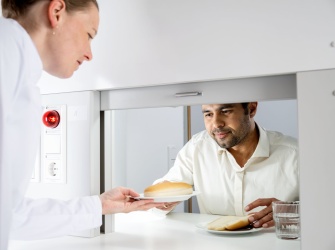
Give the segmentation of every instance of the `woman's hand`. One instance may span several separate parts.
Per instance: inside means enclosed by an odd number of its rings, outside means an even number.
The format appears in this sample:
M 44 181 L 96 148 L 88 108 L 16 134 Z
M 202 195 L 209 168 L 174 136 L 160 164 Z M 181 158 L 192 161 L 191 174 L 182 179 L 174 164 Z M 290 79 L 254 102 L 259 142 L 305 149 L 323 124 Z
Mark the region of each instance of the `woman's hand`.
M 164 203 L 153 202 L 153 200 L 135 200 L 131 197 L 137 197 L 140 195 L 132 189 L 122 187 L 118 187 L 107 191 L 100 195 L 100 199 L 102 204 L 102 214 L 126 213 L 134 211 L 142 211 L 150 209 L 154 207 L 163 207 Z

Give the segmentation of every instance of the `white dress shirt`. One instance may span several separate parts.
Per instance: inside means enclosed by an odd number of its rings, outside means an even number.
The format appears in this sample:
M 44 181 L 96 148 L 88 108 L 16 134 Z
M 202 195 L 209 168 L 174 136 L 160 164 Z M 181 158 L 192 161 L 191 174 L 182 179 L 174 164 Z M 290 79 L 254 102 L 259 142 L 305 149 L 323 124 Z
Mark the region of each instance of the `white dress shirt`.
M 40 92 L 36 85 L 42 72 L 42 63 L 35 46 L 27 33 L 15 20 L 0 18 L 0 250 L 7 249 L 10 228 L 12 228 L 12 237 L 16 239 L 33 239 L 50 237 L 69 234 L 77 230 L 82 230 L 101 226 L 101 203 L 99 197 L 86 197 L 68 202 L 48 199 L 34 200 L 24 198 L 33 170 L 39 142 L 42 110 Z
M 184 146 L 178 154 L 174 165 L 164 177 L 154 182 L 156 183 L 163 180 L 174 181 L 182 181 L 194 185 L 194 190 L 201 192 L 197 197 L 199 208 L 201 213 L 226 215 L 236 215 L 240 216 L 245 215 L 244 207 L 253 201 L 259 198 L 276 198 L 280 200 L 298 200 L 299 196 L 299 183 L 298 150 L 296 139 L 282 134 L 278 132 L 266 131 L 262 128 L 258 126 L 260 133 L 259 142 L 255 151 L 251 157 L 243 167 L 239 166 L 232 155 L 228 150 L 222 148 L 208 135 L 207 131 L 203 131 L 193 136 L 189 142 Z M 258 211 L 262 208 L 258 208 L 253 211 Z

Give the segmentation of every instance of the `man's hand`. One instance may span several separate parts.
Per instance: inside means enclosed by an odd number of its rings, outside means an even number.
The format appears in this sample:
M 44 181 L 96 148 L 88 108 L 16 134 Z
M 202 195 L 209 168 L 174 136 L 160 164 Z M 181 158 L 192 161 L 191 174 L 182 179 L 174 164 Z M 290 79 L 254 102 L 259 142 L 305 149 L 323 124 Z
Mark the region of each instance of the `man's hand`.
M 277 200 L 279 199 L 273 198 L 260 198 L 246 206 L 245 209 L 247 212 L 250 211 L 255 208 L 261 206 L 265 206 L 267 207 L 258 212 L 254 213 L 249 217 L 249 221 L 252 223 L 255 228 L 259 227 L 263 227 L 266 228 L 274 226 L 274 223 L 272 209 L 272 202 Z
M 137 197 L 140 195 L 131 189 L 122 187 L 118 187 L 105 192 L 99 196 L 102 204 L 102 214 L 126 213 L 134 211 L 141 211 L 150 209 L 154 207 L 160 207 L 164 206 L 164 203 L 153 202 L 153 200 L 135 200 L 130 197 Z
M 168 202 L 164 203 L 163 204 L 162 206 L 158 206 L 155 208 L 165 211 L 171 211 L 180 203 L 182 202 L 176 202 L 166 203 Z

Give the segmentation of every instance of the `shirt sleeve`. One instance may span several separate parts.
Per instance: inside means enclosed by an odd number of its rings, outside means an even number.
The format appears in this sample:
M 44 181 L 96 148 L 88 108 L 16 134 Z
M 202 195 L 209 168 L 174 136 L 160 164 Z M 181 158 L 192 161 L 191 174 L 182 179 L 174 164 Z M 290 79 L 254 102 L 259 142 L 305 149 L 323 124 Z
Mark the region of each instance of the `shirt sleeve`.
M 56 237 L 68 235 L 84 230 L 100 227 L 102 223 L 102 211 L 101 202 L 98 196 L 91 196 L 73 199 L 67 201 L 63 201 L 51 199 L 32 199 L 26 198 L 14 213 L 11 234 L 11 239 L 20 240 L 31 240 Z

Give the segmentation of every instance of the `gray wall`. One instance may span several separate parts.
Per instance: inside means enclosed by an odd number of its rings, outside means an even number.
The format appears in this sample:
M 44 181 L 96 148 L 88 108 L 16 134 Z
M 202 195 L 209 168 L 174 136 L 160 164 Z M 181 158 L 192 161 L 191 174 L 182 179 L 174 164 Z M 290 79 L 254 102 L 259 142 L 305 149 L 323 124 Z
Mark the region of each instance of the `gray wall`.
M 297 100 L 281 100 L 279 101 L 264 101 L 258 103 L 258 108 L 257 113 L 255 117 L 255 121 L 261 126 L 268 130 L 272 130 L 279 131 L 285 134 L 298 138 L 297 110 Z M 202 116 L 201 109 L 201 105 L 197 105 L 191 107 L 191 118 L 192 116 L 191 125 L 191 131 L 192 135 L 196 133 L 205 129 Z
M 146 108 L 140 109 L 118 110 L 112 111 L 114 114 L 113 124 L 114 128 L 113 144 L 114 150 L 113 161 L 115 172 L 117 179 L 113 179 L 114 183 L 113 186 L 126 186 L 131 188 L 140 193 L 142 193 L 147 186 L 151 185 L 157 179 L 165 175 L 174 162 L 175 156 L 184 144 L 184 107 L 164 107 L 162 108 Z M 182 204 L 175 211 L 184 211 Z

